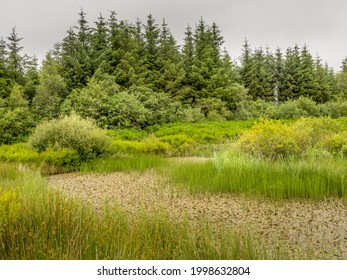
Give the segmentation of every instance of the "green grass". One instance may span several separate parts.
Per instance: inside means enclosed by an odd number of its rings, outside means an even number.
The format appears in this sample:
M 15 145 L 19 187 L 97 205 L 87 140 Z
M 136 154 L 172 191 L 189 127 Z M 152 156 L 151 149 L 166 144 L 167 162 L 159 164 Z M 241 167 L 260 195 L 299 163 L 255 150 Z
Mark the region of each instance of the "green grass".
M 219 150 L 221 146 L 237 137 L 242 132 L 248 129 L 253 125 L 253 121 L 228 121 L 220 122 L 184 123 L 172 123 L 152 126 L 148 127 L 144 130 L 124 129 L 108 131 L 108 135 L 112 136 L 114 150 L 118 151 L 124 154 L 152 154 L 164 156 L 211 156 L 215 150 Z
M 122 158 L 112 158 L 100 159 L 87 162 L 81 164 L 80 169 L 81 172 L 127 172 L 134 171 L 143 172 L 150 169 L 158 168 L 164 164 L 165 160 L 162 158 L 156 156 L 144 155 L 146 156 L 142 156 Z
M 168 219 L 164 213 L 159 213 L 148 216 L 144 213 L 140 213 L 137 217 L 129 216 L 119 208 L 106 207 L 102 215 L 97 215 L 91 206 L 68 197 L 49 188 L 46 181 L 39 173 L 26 171 L 19 172 L 17 166 L 3 165 L 0 168 L 0 201 L 16 207 L 8 208 L 0 208 L 0 259 L 57 259 L 61 260 L 84 259 L 226 259 L 263 259 L 286 258 L 285 254 L 274 252 L 269 253 L 258 241 L 253 239 L 245 232 L 225 230 L 221 228 L 218 233 L 210 229 L 208 225 L 200 224 L 193 231 L 188 222 L 180 223 Z M 19 195 L 8 195 L 10 191 Z
M 174 164 L 171 168 L 166 170 L 166 174 L 174 182 L 179 184 L 184 188 L 188 188 L 191 193 L 209 192 L 214 193 L 227 193 L 242 194 L 259 197 L 266 197 L 278 200 L 295 198 L 304 199 L 323 199 L 329 197 L 347 199 L 347 160 L 340 158 L 326 159 L 322 160 L 316 159 L 295 159 L 284 161 L 278 161 L 260 160 L 253 158 L 238 155 L 233 157 L 225 158 L 216 156 L 215 159 L 205 162 L 195 162 Z
M 345 131 L 347 131 L 347 117 L 342 117 L 337 119 L 338 121 L 342 126 Z
M 184 135 L 189 137 L 195 141 L 199 143 L 215 143 L 223 141 L 232 139 L 238 136 L 243 131 L 248 129 L 253 126 L 254 121 L 250 120 L 245 121 L 236 121 L 214 122 L 205 122 L 190 124 L 192 123 L 172 123 L 160 125 L 156 125 L 148 128 L 146 130 L 152 133 L 157 137 L 162 137 L 172 135 Z

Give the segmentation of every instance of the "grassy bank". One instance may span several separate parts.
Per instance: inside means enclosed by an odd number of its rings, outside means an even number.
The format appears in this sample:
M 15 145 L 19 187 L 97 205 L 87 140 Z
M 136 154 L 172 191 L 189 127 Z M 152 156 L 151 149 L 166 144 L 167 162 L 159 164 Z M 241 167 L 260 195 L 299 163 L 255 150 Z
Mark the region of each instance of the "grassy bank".
M 259 242 L 252 239 L 247 233 L 220 230 L 218 235 L 203 223 L 193 231 L 188 223 L 179 224 L 174 221 L 170 221 L 163 213 L 148 217 L 144 212 L 136 217 L 130 217 L 119 208 L 108 207 L 101 216 L 96 214 L 91 207 L 80 202 L 67 197 L 63 194 L 54 192 L 47 187 L 47 181 L 36 172 L 24 171 L 18 171 L 17 166 L 7 165 L 0 165 L 0 199 L 1 203 L 0 212 L 0 259 L 260 259 L 285 258 L 285 255 L 274 252 L 267 252 Z

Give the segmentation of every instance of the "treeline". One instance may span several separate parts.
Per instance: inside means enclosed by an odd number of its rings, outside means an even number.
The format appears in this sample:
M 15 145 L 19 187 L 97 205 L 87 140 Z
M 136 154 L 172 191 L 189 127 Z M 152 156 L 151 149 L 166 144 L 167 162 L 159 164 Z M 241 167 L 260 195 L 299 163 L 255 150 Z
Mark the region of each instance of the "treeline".
M 201 18 L 194 28 L 187 26 L 182 47 L 178 45 L 165 20 L 159 25 L 150 14 L 145 23 L 138 20 L 134 23 L 118 20 L 115 12 L 111 12 L 107 19 L 100 15 L 95 23 L 91 24 L 87 21 L 85 12 L 81 9 L 76 26 L 68 29 L 66 37 L 49 51 L 39 70 L 36 59 L 22 54 L 21 39 L 14 28 L 6 40 L 0 39 L 0 143 L 9 143 L 23 139 L 36 124 L 45 119 L 50 119 L 74 112 L 84 117 L 95 119 L 98 125 L 105 128 L 128 127 L 144 127 L 155 124 L 176 121 L 199 121 L 205 118 L 217 120 L 252 118 L 262 115 L 273 117 L 287 116 L 283 111 L 299 104 L 309 104 L 314 107 L 318 115 L 347 115 L 347 107 L 341 111 L 341 104 L 347 100 L 347 58 L 342 63 L 341 71 L 336 73 L 318 57 L 313 57 L 307 46 L 291 46 L 284 52 L 278 48 L 273 54 L 269 48 L 251 48 L 247 40 L 244 42 L 242 55 L 238 61 L 232 61 L 229 54 L 223 47 L 224 40 L 217 23 L 208 24 Z M 339 104 L 339 108 L 334 108 L 333 103 Z M 310 114 L 307 109 L 304 114 Z

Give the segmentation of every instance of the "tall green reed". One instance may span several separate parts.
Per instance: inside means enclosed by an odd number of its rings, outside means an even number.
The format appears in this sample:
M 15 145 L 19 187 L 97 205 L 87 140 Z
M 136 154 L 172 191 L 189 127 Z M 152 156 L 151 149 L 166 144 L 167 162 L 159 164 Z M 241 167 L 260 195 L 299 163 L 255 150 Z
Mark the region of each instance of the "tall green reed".
M 347 160 L 342 158 L 328 158 L 323 160 L 311 159 L 301 159 L 295 158 L 287 160 L 279 160 L 275 161 L 253 158 L 238 154 L 233 156 L 227 156 L 215 155 L 215 159 L 205 162 L 193 162 L 174 164 L 171 169 L 168 169 L 167 174 L 173 181 L 189 189 L 192 193 L 203 192 L 216 192 L 242 194 L 277 199 L 297 198 L 308 199 L 321 199 L 330 197 L 347 199 Z

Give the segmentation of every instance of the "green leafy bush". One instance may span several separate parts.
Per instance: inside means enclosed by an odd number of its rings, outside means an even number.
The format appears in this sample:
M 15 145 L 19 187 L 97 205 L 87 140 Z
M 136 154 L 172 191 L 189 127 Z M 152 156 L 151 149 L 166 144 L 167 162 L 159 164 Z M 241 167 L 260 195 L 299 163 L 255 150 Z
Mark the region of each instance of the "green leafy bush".
M 59 173 L 68 171 L 75 170 L 79 167 L 81 163 L 81 159 L 77 151 L 71 149 L 65 148 L 57 150 L 53 150 L 51 147 L 42 152 L 38 152 L 38 151 L 30 148 L 27 143 L 17 143 L 19 144 L 5 145 L 0 146 L 0 162 L 21 163 L 26 165 L 40 167 L 42 172 L 48 174 Z
M 290 136 L 291 132 L 288 126 L 279 121 L 268 120 L 266 119 L 262 119 L 254 125 L 251 129 L 247 131 L 239 138 L 238 143 L 241 150 L 246 153 L 262 158 L 276 159 L 285 157 L 294 152 L 295 144 L 293 140 Z
M 280 158 L 284 158 L 290 155 L 300 156 L 307 155 L 312 149 L 319 152 L 332 155 L 340 153 L 345 154 L 347 145 L 347 133 L 343 131 L 342 125 L 336 120 L 329 118 L 303 118 L 289 125 L 278 121 L 262 119 L 251 129 L 247 131 L 239 138 L 238 143 L 241 150 L 246 153 L 263 158 L 275 159 Z
M 333 134 L 338 133 L 342 131 L 342 127 L 340 123 L 334 119 L 328 118 L 303 118 L 293 123 L 291 129 L 296 141 L 301 143 L 306 142 L 310 146 L 315 146 L 319 145 L 326 136 Z
M 29 139 L 29 145 L 33 148 L 40 152 L 46 151 L 50 149 L 57 151 L 64 149 L 71 149 L 77 152 L 82 160 L 93 159 L 108 154 L 111 150 L 111 140 L 106 136 L 105 132 L 97 127 L 92 121 L 84 119 L 76 115 L 66 116 L 63 118 L 44 122 L 37 126 Z

